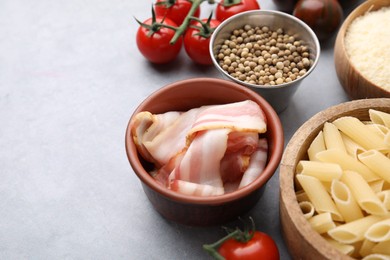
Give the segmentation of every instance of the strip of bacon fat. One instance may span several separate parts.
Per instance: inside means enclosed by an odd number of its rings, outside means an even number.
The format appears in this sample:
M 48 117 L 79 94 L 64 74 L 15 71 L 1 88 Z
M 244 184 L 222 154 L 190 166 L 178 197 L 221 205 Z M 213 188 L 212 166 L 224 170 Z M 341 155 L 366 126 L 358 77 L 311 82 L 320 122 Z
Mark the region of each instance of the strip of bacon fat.
M 144 159 L 151 162 L 156 163 L 154 155 L 150 153 L 146 147 L 145 148 L 145 143 L 151 142 L 162 132 L 178 119 L 181 113 L 173 111 L 161 114 L 153 114 L 147 111 L 143 111 L 135 115 L 131 122 L 131 132 L 133 139 L 138 151 Z
M 241 188 L 253 182 L 263 171 L 265 167 L 267 159 L 268 145 L 267 139 L 266 138 L 263 138 L 259 139 L 259 144 L 257 149 L 251 156 L 248 168 L 246 170 L 244 173 L 240 183 L 239 188 Z
M 221 187 L 216 187 L 209 185 L 205 185 L 179 180 L 173 180 L 171 184 L 171 189 L 178 192 L 182 194 L 197 196 L 213 196 L 220 195 L 224 194 L 224 189 Z
M 211 130 L 199 132 L 196 136 L 186 152 L 179 166 L 174 169 L 169 177 L 172 180 L 180 180 L 205 185 L 210 185 L 217 188 L 223 188 L 223 184 L 220 172 L 220 162 L 226 152 L 229 129 L 215 129 Z
M 249 100 L 239 102 L 212 106 L 201 112 L 192 127 L 187 136 L 187 144 L 191 142 L 196 132 L 204 130 L 227 128 L 231 129 L 231 131 L 264 133 L 267 129 L 265 116 L 259 105 L 250 100 Z

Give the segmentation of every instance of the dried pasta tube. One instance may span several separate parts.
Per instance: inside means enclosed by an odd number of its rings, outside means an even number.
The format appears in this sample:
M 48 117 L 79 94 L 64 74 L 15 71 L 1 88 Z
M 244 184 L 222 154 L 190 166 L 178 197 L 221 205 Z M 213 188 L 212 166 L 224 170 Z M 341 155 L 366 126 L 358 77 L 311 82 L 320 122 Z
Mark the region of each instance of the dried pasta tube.
M 383 139 L 370 129 L 362 122 L 358 119 L 354 117 L 349 116 L 345 116 L 337 119 L 333 122 L 340 131 L 344 133 L 357 143 L 367 150 L 374 149 L 389 149 L 390 147 L 384 144 Z
M 353 245 L 352 245 L 341 243 L 333 239 L 328 237 L 324 237 L 326 241 L 341 252 L 346 255 L 350 255 L 354 252 L 355 248 Z
M 363 218 L 364 216 L 362 211 L 352 194 L 348 186 L 342 182 L 338 180 L 333 180 L 331 187 L 331 195 L 340 213 L 343 217 L 346 222 L 350 222 L 360 218 Z
M 314 177 L 300 174 L 297 174 L 296 177 L 303 189 L 306 193 L 311 202 L 314 206 L 315 209 L 319 214 L 328 212 L 332 215 L 332 219 L 336 221 L 344 221 L 341 215 L 326 189 L 318 179 Z
M 383 190 L 384 184 L 385 181 L 382 179 L 374 181 L 368 183 L 373 191 L 377 193 Z
M 344 224 L 338 226 L 328 231 L 328 235 L 332 238 L 341 243 L 345 243 L 349 244 L 361 241 L 365 238 L 364 235 L 368 228 L 372 225 L 384 219 L 384 217 L 372 215 L 370 215 L 363 218 Z
M 316 155 L 318 152 L 326 150 L 323 134 L 323 131 L 320 131 L 314 139 L 310 145 L 307 151 L 308 155 L 310 161 L 318 161 L 318 159 L 316 156 Z
M 372 170 L 374 173 L 382 178 L 386 181 L 390 183 L 390 159 L 380 152 L 376 150 L 370 150 L 365 152 L 358 155 L 359 160 Z
M 324 137 L 325 145 L 327 149 L 338 149 L 344 152 L 347 152 L 345 147 L 340 133 L 338 129 L 334 124 L 327 122 L 325 122 L 323 128 L 323 133 Z
M 362 259 L 363 260 L 389 260 L 389 256 L 388 255 L 378 254 L 371 254 L 367 256 Z
M 374 224 L 367 230 L 365 234 L 365 238 L 370 240 L 374 242 L 381 242 L 385 241 L 390 240 L 390 218 L 386 219 L 378 222 Z
M 306 219 L 310 219 L 314 215 L 315 211 L 314 207 L 312 203 L 308 201 L 301 201 L 303 202 L 299 202 L 298 204 L 303 214 Z
M 365 165 L 346 153 L 342 152 L 339 150 L 335 149 L 331 149 L 331 150 L 322 151 L 317 154 L 317 157 L 320 161 L 339 164 L 342 169 L 345 170 L 351 170 L 357 172 L 362 175 L 364 179 L 368 182 L 374 181 L 379 179 L 381 178 L 372 171 Z
M 373 253 L 372 249 L 377 243 L 370 241 L 371 240 L 364 239 L 362 244 L 359 250 L 359 254 L 363 257 L 364 257 Z
M 381 191 L 377 193 L 377 195 L 381 201 L 382 201 L 386 208 L 386 209 L 390 210 L 390 190 L 383 190 L 385 191 Z
M 385 126 L 389 128 L 390 128 L 390 114 L 385 112 L 373 109 L 369 109 L 369 116 L 371 121 L 377 124 L 380 124 Z
M 343 175 L 340 180 L 345 183 L 349 188 L 354 197 L 361 208 L 365 211 L 370 214 L 377 215 L 387 215 L 387 210 L 381 200 L 377 197 L 375 193 L 361 175 L 353 171 L 344 171 Z
M 385 241 L 381 242 L 380 242 L 373 246 L 372 251 L 373 253 L 382 254 L 390 255 L 390 240 Z
M 301 160 L 298 164 L 296 168 L 296 172 L 299 174 L 308 175 L 314 177 L 315 177 L 321 181 L 326 182 L 330 182 L 334 179 L 340 179 L 340 178 L 343 173 L 342 169 L 341 168 L 338 164 L 333 163 L 329 163 L 314 161 Z
M 330 213 L 328 212 L 324 213 L 323 213 L 316 215 L 309 219 L 309 222 L 312 228 L 320 234 L 323 234 L 336 227 L 336 225 L 332 219 L 332 217 Z
M 365 149 L 354 141 L 349 137 L 343 133 L 341 133 L 341 136 L 345 147 L 348 154 L 357 160 L 357 156 L 359 152 L 365 151 Z

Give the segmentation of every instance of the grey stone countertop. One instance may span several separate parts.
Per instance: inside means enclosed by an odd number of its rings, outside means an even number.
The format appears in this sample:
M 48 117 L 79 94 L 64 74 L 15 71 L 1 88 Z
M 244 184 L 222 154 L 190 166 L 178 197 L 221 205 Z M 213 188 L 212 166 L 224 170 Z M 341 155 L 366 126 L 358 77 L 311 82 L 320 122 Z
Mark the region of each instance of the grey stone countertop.
M 1 0 L 0 5 L 0 259 L 209 259 L 201 244 L 214 242 L 225 234 L 221 226 L 205 227 L 189 227 L 170 222 L 163 218 L 152 208 L 127 160 L 124 142 L 125 130 L 131 114 L 141 101 L 158 88 L 175 81 L 193 77 L 222 77 L 214 67 L 203 67 L 192 64 L 183 49 L 177 60 L 168 66 L 153 66 L 142 57 L 136 46 L 135 36 L 138 25 L 133 17 L 143 20 L 149 18 L 152 1 L 96 0 L 40 1 L 16 0 Z M 322 46 L 320 61 L 316 69 L 301 85 L 288 108 L 279 115 L 284 128 L 286 144 L 298 127 L 316 113 L 328 107 L 348 100 L 336 76 L 333 58 L 334 37 Z M 279 169 L 268 183 L 264 195 L 249 214 L 254 218 L 258 229 L 271 235 L 278 245 L 282 259 L 290 259 L 280 231 L 279 214 Z M 263 9 L 277 9 L 271 0 L 259 1 Z M 207 17 L 214 6 L 202 3 L 202 16 Z

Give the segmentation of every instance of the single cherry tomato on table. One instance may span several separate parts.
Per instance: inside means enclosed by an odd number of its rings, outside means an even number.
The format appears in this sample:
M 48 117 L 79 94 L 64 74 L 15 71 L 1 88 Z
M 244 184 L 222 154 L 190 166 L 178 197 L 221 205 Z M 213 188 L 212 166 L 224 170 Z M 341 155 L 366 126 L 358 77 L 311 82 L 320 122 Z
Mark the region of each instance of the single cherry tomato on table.
M 218 4 L 216 8 L 215 13 L 216 19 L 222 22 L 224 20 L 236 14 L 246 11 L 252 10 L 256 10 L 260 9 L 260 6 L 256 0 L 221 0 Z
M 170 28 L 162 27 L 159 23 L 174 27 L 178 25 L 168 18 L 153 15 L 153 17 L 146 20 L 142 23 L 139 22 L 140 26 L 137 32 L 136 37 L 136 42 L 139 50 L 143 56 L 151 62 L 159 64 L 169 62 L 176 58 L 180 51 L 182 46 L 182 36 L 173 44 L 169 44 L 176 31 Z
M 210 56 L 209 47 L 210 39 L 211 35 L 214 30 L 220 23 L 218 20 L 212 19 L 208 19 L 202 19 L 202 23 L 198 22 L 190 27 L 186 32 L 184 36 L 184 45 L 186 52 L 191 59 L 196 63 L 204 65 L 209 65 L 213 63 Z
M 257 260 L 261 259 L 272 260 L 279 260 L 280 257 L 278 248 L 272 237 L 262 232 L 255 230 L 255 225 L 253 219 L 250 218 L 252 226 L 250 230 L 246 228 L 244 231 L 238 228 L 233 231 L 231 231 L 223 238 L 213 244 L 203 245 L 203 247 L 207 253 L 216 259 L 235 260 Z
M 262 232 L 255 231 L 252 238 L 247 242 L 239 242 L 233 238 L 228 240 L 223 244 L 221 246 L 218 251 L 226 260 L 257 260 L 261 259 L 274 260 L 279 260 L 279 252 L 277 247 L 273 239 L 268 235 Z
M 157 16 L 165 16 L 173 21 L 178 25 L 180 26 L 186 17 L 190 10 L 192 6 L 191 2 L 187 0 L 157 0 L 155 6 L 155 11 Z M 197 17 L 201 16 L 200 15 L 200 8 L 198 7 L 192 16 Z
M 343 16 L 343 12 L 342 8 L 340 4 L 337 0 L 300 0 L 295 6 L 293 13 L 293 15 L 305 22 L 309 27 L 311 27 L 316 34 L 319 40 L 322 41 L 329 39 L 337 30 L 341 24 Z

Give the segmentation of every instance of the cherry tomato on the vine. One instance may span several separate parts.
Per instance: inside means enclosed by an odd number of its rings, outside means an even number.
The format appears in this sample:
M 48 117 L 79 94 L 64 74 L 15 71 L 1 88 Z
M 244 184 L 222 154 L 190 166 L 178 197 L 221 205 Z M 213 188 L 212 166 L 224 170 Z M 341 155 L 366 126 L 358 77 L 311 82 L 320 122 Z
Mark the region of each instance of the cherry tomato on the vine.
M 257 260 L 261 259 L 274 260 L 279 260 L 279 252 L 276 244 L 272 238 L 268 235 L 264 233 L 256 230 L 252 238 L 252 239 L 247 242 L 240 242 L 233 238 L 226 241 L 220 246 L 218 250 L 219 254 L 223 256 L 227 260 L 243 260 L 241 259 L 250 260 Z
M 238 1 L 236 0 L 221 0 L 218 4 L 216 8 L 215 15 L 217 20 L 222 21 L 234 15 L 245 11 L 254 10 L 260 9 L 260 6 L 256 0 L 242 0 L 238 3 L 234 3 Z
M 184 45 L 186 52 L 191 59 L 196 63 L 204 65 L 208 65 L 212 64 L 212 61 L 210 55 L 209 49 L 210 37 L 214 28 L 216 28 L 220 23 L 218 20 L 212 19 L 209 22 L 209 27 L 202 31 L 202 25 L 198 22 L 193 25 L 200 28 L 190 27 L 186 32 L 184 36 Z M 207 23 L 208 19 L 202 19 L 203 22 Z
M 180 26 L 186 17 L 191 8 L 192 4 L 190 1 L 186 0 L 157 0 L 155 6 L 155 11 L 157 16 L 165 16 L 173 21 L 178 25 Z M 200 8 L 198 7 L 192 16 L 196 17 L 200 17 Z
M 154 32 L 151 28 L 147 28 L 147 24 L 152 27 L 153 22 L 153 18 L 149 18 L 143 22 L 144 26 L 140 26 L 137 32 L 136 41 L 138 48 L 144 57 L 148 59 L 150 62 L 159 64 L 164 63 L 171 61 L 176 58 L 180 51 L 182 46 L 182 37 L 179 38 L 175 44 L 170 44 L 170 42 L 175 33 L 175 31 L 169 28 L 164 27 L 154 28 L 155 30 Z M 156 21 L 170 26 L 177 27 L 177 24 L 168 18 L 157 16 Z

